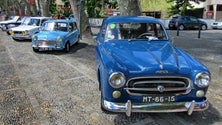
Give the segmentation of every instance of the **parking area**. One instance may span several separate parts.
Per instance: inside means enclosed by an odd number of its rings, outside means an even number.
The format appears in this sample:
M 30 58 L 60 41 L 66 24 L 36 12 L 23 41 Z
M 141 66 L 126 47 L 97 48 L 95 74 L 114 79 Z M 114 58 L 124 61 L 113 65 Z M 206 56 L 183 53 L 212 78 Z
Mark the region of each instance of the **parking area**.
M 222 98 L 221 81 L 222 81 L 220 68 L 222 65 L 222 30 L 207 30 L 201 32 L 201 38 L 198 38 L 198 31 L 181 31 L 179 36 L 176 35 L 176 30 L 170 30 L 168 31 L 175 45 L 181 48 L 198 59 L 208 67 L 212 74 L 212 81 L 207 95 L 210 102 L 210 106 L 208 110 L 201 112 L 195 112 L 190 116 L 185 113 L 133 113 L 131 117 L 127 117 L 125 114 L 106 114 L 101 111 L 100 106 L 100 94 L 96 77 L 95 60 L 95 50 L 94 52 L 95 41 L 90 37 L 84 36 L 80 43 L 72 47 L 69 53 L 65 53 L 60 51 L 44 52 L 40 52 L 36 53 L 32 51 L 31 42 L 29 41 L 15 41 L 8 36 L 5 32 L 0 31 L 0 102 L 0 124 L 12 124 L 61 125 L 115 125 L 148 125 L 222 125 L 222 105 L 221 107 Z

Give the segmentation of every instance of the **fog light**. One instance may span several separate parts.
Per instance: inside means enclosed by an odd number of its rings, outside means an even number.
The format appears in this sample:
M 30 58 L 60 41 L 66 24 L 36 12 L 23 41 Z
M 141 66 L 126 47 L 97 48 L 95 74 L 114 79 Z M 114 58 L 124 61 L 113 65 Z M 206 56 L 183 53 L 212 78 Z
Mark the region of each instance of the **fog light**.
M 115 98 L 119 98 L 121 96 L 121 92 L 119 91 L 114 91 L 112 94 L 113 97 Z
M 204 91 L 203 90 L 199 90 L 196 92 L 196 96 L 199 97 L 204 97 L 205 95 Z

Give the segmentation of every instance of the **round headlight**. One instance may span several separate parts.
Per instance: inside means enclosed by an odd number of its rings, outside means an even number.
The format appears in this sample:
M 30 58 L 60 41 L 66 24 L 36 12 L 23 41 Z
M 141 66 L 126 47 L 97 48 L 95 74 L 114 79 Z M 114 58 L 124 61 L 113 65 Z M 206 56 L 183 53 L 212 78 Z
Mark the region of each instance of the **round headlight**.
M 57 42 L 61 42 L 62 41 L 62 37 L 58 36 L 60 37 L 57 37 Z
M 125 85 L 126 80 L 124 74 L 120 72 L 115 72 L 111 74 L 109 78 L 109 81 L 110 85 L 114 88 L 119 88 Z
M 198 73 L 195 78 L 195 83 L 197 86 L 202 88 L 205 87 L 209 86 L 210 80 L 210 75 L 208 73 L 202 72 L 203 73 Z

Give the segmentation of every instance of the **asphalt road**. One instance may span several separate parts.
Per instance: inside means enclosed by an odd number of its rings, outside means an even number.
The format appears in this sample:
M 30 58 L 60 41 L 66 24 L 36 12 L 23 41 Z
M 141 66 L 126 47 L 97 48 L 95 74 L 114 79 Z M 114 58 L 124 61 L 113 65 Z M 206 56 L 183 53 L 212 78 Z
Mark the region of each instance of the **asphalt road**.
M 173 37 L 175 45 L 183 49 L 190 54 L 197 58 L 209 68 L 212 74 L 212 81 L 207 95 L 210 102 L 210 106 L 208 110 L 201 112 L 194 112 L 190 117 L 185 113 L 133 113 L 131 117 L 128 117 L 124 114 L 106 114 L 101 111 L 100 106 L 100 93 L 98 89 L 98 84 L 96 78 L 94 42 L 91 38 L 84 36 L 80 43 L 72 47 L 70 53 L 66 53 L 58 51 L 33 53 L 30 41 L 15 41 L 8 36 L 4 32 L 0 31 L 0 124 L 9 125 L 21 125 L 25 124 L 30 125 L 99 125 L 182 125 L 222 125 L 222 104 L 221 106 L 222 98 L 221 82 L 222 80 L 219 68 L 222 64 L 222 30 L 208 30 L 201 33 L 201 39 L 197 38 L 197 31 L 184 31 L 180 32 L 180 36 L 176 36 L 176 31 L 169 31 L 170 36 Z

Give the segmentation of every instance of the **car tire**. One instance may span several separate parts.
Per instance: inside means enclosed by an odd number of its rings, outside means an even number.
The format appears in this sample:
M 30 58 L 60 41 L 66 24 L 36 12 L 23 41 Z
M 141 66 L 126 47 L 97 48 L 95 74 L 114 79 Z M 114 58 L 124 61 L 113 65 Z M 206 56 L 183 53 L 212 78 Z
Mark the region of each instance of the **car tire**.
M 184 25 L 180 25 L 178 26 L 179 30 L 184 30 L 185 29 Z
M 76 43 L 74 44 L 78 45 L 80 41 L 80 36 L 78 36 L 78 39 Z
M 65 45 L 64 51 L 67 53 L 70 51 L 70 43 L 68 41 Z
M 207 30 L 207 26 L 205 25 L 201 25 L 201 30 Z
M 33 51 L 35 52 L 39 52 L 39 50 L 34 48 L 33 46 Z

